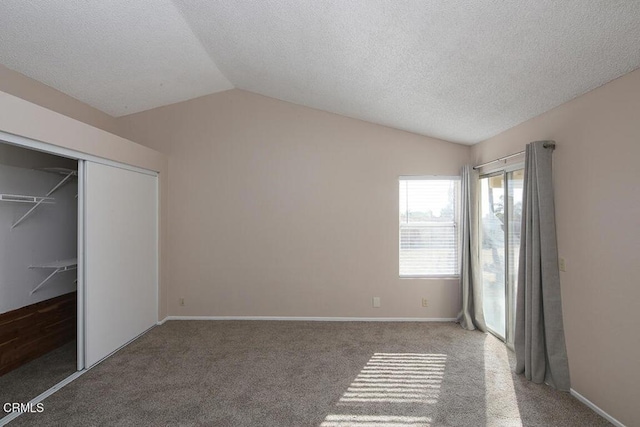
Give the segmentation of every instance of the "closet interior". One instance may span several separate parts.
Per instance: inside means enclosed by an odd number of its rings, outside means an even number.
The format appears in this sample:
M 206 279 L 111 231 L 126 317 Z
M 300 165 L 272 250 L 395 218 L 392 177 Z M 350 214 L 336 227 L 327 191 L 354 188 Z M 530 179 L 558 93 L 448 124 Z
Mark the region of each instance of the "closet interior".
M 77 344 L 78 192 L 78 161 L 12 145 L 0 143 L 0 402 L 27 402 L 77 371 Z

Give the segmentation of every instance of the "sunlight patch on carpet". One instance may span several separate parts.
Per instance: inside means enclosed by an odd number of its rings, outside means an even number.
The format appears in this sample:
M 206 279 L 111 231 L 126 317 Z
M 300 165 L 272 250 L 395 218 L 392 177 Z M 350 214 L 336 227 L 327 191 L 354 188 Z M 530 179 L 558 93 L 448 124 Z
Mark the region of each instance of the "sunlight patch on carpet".
M 443 378 L 447 356 L 443 354 L 395 353 L 375 353 L 367 363 L 340 399 L 340 403 L 352 402 L 401 403 L 422 403 L 435 404 L 439 396 L 439 390 Z
M 334 415 L 328 415 L 320 427 L 408 427 L 430 427 L 431 418 L 427 417 L 403 416 L 371 415 Z
M 447 355 L 443 354 L 399 353 L 375 353 L 336 403 L 338 407 L 358 407 L 359 411 L 369 407 L 374 414 L 329 414 L 320 427 L 429 427 L 432 421 L 430 417 L 415 416 L 405 413 L 408 409 L 407 405 L 424 404 L 433 405 L 437 403 L 446 367 Z
M 486 420 L 488 425 L 515 427 L 522 427 L 522 422 L 510 368 L 508 358 L 507 347 L 497 340 L 491 339 L 487 339 L 484 344 L 485 358 L 486 409 Z

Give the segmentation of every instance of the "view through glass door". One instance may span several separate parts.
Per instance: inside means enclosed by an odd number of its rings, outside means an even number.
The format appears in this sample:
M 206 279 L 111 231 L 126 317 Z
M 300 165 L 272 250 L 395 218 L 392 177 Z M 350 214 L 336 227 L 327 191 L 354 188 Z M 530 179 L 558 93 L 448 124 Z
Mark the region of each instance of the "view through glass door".
M 482 177 L 480 181 L 481 192 L 480 207 L 480 242 L 481 246 L 480 257 L 482 272 L 484 313 L 487 326 L 493 333 L 509 343 L 513 343 L 513 330 L 515 322 L 515 302 L 520 240 L 522 205 L 523 169 L 509 172 L 502 172 Z

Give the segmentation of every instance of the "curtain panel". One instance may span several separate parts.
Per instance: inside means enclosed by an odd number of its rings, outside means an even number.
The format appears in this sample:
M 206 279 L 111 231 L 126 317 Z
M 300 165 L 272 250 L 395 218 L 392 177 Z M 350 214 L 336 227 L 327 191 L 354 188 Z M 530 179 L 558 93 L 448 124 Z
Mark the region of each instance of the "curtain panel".
M 460 280 L 462 300 L 462 308 L 458 316 L 457 320 L 464 329 L 472 330 L 477 329 L 487 332 L 484 317 L 482 297 L 482 285 L 480 273 L 478 229 L 478 184 L 479 178 L 478 173 L 471 166 L 467 165 L 462 168 L 461 183 L 461 215 L 460 219 L 461 235 L 461 257 Z
M 552 179 L 552 154 L 555 144 L 551 141 L 537 141 L 526 145 L 523 198 L 521 242 L 520 246 L 515 332 L 516 372 L 525 375 L 527 379 L 537 383 L 544 382 L 560 390 L 569 391 L 570 381 L 563 323 L 555 218 L 555 212 Z

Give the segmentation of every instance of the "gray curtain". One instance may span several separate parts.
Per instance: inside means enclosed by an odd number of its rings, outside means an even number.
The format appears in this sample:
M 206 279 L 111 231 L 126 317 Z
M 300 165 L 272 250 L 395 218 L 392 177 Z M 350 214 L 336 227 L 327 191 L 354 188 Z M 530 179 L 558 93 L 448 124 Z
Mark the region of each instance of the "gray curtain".
M 461 281 L 462 308 L 457 320 L 464 329 L 473 330 L 477 328 L 486 332 L 482 300 L 482 284 L 480 278 L 480 271 L 478 250 L 479 246 L 477 225 L 478 221 L 478 202 L 477 191 L 479 178 L 477 173 L 470 165 L 463 166 L 461 180 L 461 216 L 460 220 L 461 234 Z
M 560 390 L 569 390 L 570 382 L 563 323 L 555 221 L 555 215 L 552 179 L 552 163 L 553 141 L 537 141 L 527 145 L 526 149 L 522 215 L 521 241 L 519 262 L 515 333 L 516 373 L 524 373 L 527 379 L 537 383 L 544 382 Z

